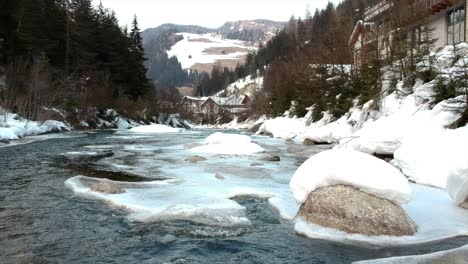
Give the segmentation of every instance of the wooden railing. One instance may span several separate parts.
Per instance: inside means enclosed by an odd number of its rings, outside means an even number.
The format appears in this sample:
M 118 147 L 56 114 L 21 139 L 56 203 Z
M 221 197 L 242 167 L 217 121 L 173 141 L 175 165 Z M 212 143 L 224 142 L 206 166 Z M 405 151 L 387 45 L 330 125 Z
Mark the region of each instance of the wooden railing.
M 417 22 L 417 21 L 425 18 L 435 14 L 450 7 L 458 4 L 463 2 L 465 0 L 414 0 L 412 4 L 411 3 L 406 12 L 405 11 L 406 7 L 403 7 L 402 13 L 406 13 L 406 17 L 404 17 L 406 21 L 411 22 Z

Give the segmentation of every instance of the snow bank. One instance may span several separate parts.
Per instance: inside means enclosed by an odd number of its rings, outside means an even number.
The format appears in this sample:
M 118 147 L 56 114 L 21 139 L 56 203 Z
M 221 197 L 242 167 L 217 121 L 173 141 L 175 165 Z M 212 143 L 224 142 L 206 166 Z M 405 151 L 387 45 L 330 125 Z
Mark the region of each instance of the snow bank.
M 319 121 L 311 124 L 302 133 L 297 136 L 302 141 L 307 139 L 317 143 L 327 143 L 331 144 L 337 142 L 341 139 L 350 137 L 353 131 L 351 119 L 347 116 L 344 116 L 334 122 L 331 122 L 332 118 L 328 113 L 325 113 L 323 118 Z
M 458 193 L 462 179 L 468 177 L 468 126 L 466 127 L 454 130 L 436 128 L 427 130 L 423 133 L 418 133 L 406 138 L 402 143 L 400 148 L 396 150 L 394 155 L 397 165 L 401 168 L 402 172 L 412 180 L 416 182 L 442 188 L 446 188 L 447 180 L 451 175 L 454 182 L 450 182 L 451 189 L 456 188 Z
M 423 85 L 415 88 L 417 90 L 411 95 L 401 98 L 397 94 L 393 93 L 384 98 L 381 104 L 380 117 L 375 120 L 371 119 L 364 122 L 362 128 L 353 134 L 353 140 L 344 140 L 340 142 L 344 147 L 354 149 L 371 154 L 386 154 L 391 155 L 401 146 L 402 142 L 405 138 L 421 136 L 429 131 L 439 130 L 455 121 L 460 117 L 457 114 L 447 110 L 442 103 L 431 109 L 430 97 L 426 96 L 432 91 L 430 85 Z
M 290 187 L 297 202 L 301 204 L 305 202 L 309 194 L 318 188 L 335 185 L 347 185 L 355 187 L 362 191 L 394 202 L 401 205 L 409 201 L 411 196 L 411 191 L 407 179 L 395 168 L 382 160 L 361 152 L 350 150 L 336 149 L 322 152 L 313 156 L 298 168 L 291 180 Z
M 164 125 L 157 124 L 153 124 L 153 125 L 142 126 L 136 127 L 133 128 L 128 130 L 129 132 L 138 133 L 175 133 L 183 131 L 179 128 L 175 128 Z
M 42 134 L 49 133 L 54 133 L 68 131 L 72 130 L 64 123 L 59 121 L 50 120 L 43 122 L 32 121 L 22 118 L 15 114 L 7 113 L 0 117 L 0 140 L 16 140 L 22 138 L 26 136 Z M 0 108 L 0 112 L 2 111 Z
M 191 149 L 192 152 L 196 152 L 213 154 L 228 155 L 249 155 L 262 152 L 265 152 L 265 150 L 257 144 L 251 142 L 251 137 L 244 135 L 232 134 L 228 134 L 217 132 L 207 137 L 204 141 L 205 145 L 197 147 Z
M 291 139 L 296 137 L 299 134 L 305 130 L 306 126 L 306 121 L 302 118 L 296 118 L 278 117 L 278 118 L 267 120 L 262 125 L 257 133 L 260 134 L 271 134 L 275 138 Z

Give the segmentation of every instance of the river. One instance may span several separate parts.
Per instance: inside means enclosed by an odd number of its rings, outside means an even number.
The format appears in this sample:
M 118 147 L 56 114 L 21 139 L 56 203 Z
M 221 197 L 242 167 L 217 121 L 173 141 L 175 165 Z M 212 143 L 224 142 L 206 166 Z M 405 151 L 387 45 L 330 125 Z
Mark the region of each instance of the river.
M 201 140 L 214 131 L 202 130 L 189 133 L 135 137 L 116 134 L 115 130 L 93 133 L 72 133 L 73 137 L 65 137 L 9 146 L 0 148 L 0 263 L 349 263 L 353 261 L 400 255 L 421 254 L 453 248 L 468 244 L 468 239 L 463 237 L 412 247 L 373 249 L 339 244 L 302 237 L 295 233 L 291 222 L 280 218 L 276 210 L 270 206 L 266 200 L 256 197 L 241 197 L 233 199 L 245 208 L 245 215 L 250 220 L 250 225 L 219 227 L 186 220 L 151 221 L 147 222 L 131 221 L 126 210 L 109 205 L 101 201 L 78 196 L 64 186 L 65 181 L 77 175 L 96 177 L 105 177 L 121 181 L 136 181 L 145 180 L 136 176 L 148 170 L 147 178 L 165 177 L 163 163 L 158 163 L 158 151 L 131 152 L 129 147 L 141 148 L 147 146 L 168 148 L 173 145 L 187 144 Z M 298 166 L 310 155 L 328 148 L 327 146 L 306 146 L 269 138 L 255 137 L 259 144 L 273 150 L 290 165 L 273 167 L 278 169 L 278 174 L 293 174 L 293 165 Z M 151 156 L 153 167 L 136 168 L 133 175 L 110 169 L 109 164 L 101 161 L 106 159 L 131 165 L 134 160 L 136 164 Z M 99 155 L 68 157 L 62 153 L 91 150 L 93 145 L 102 150 Z M 160 162 L 175 163 L 162 155 Z M 219 167 L 222 172 L 233 169 Z M 230 173 L 245 173 L 238 170 Z

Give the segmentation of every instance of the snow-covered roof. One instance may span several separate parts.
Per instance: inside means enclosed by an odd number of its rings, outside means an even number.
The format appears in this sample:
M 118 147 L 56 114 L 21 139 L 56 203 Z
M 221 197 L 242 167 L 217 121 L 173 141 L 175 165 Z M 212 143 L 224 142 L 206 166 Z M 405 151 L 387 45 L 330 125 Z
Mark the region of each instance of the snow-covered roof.
M 214 102 L 220 106 L 238 106 L 242 105 L 242 103 L 247 96 L 245 95 L 243 95 L 239 97 L 219 97 L 213 96 L 215 97 L 210 97 Z

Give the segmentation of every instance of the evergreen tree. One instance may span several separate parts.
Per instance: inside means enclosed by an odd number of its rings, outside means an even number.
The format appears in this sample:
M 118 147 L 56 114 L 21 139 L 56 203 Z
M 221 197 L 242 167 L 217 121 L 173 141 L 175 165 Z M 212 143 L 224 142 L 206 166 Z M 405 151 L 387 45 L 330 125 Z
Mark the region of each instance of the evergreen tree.
M 131 31 L 129 35 L 130 47 L 130 60 L 129 76 L 131 79 L 131 85 L 126 92 L 126 94 L 136 101 L 140 97 L 144 96 L 148 91 L 150 87 L 148 86 L 149 81 L 146 76 L 146 69 L 144 65 L 145 59 L 144 51 L 142 41 L 141 33 L 138 24 L 137 18 L 138 17 L 134 16 Z

